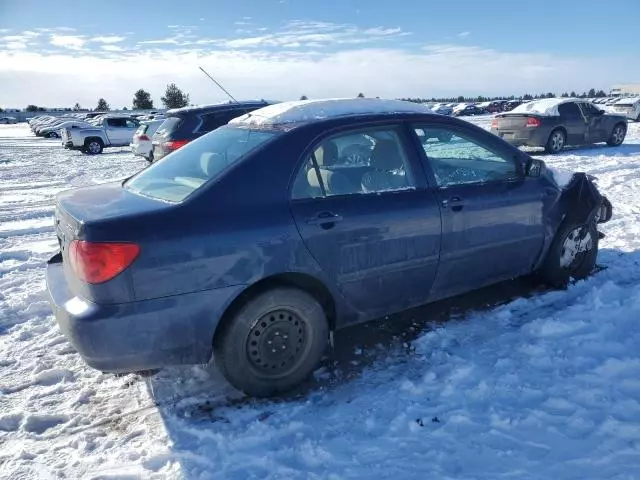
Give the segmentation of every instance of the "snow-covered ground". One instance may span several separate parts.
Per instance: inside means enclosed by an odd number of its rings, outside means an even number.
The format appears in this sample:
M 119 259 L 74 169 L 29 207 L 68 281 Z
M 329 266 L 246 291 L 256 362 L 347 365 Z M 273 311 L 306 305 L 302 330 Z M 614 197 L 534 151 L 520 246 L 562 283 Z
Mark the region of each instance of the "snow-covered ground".
M 0 478 L 17 479 L 281 478 L 470 479 L 628 479 L 640 477 L 640 158 L 640 124 L 631 124 L 626 142 L 616 149 L 600 146 L 567 150 L 563 155 L 543 158 L 552 166 L 591 172 L 614 204 L 614 219 L 602 228 L 607 236 L 601 243 L 600 263 L 607 268 L 561 292 L 504 284 L 461 299 L 408 313 L 400 318 L 348 330 L 339 337 L 336 355 L 300 393 L 278 401 L 245 399 L 223 382 L 214 368 L 199 366 L 169 369 L 151 378 L 105 375 L 86 367 L 58 330 L 45 298 L 44 263 L 57 248 L 52 226 L 53 196 L 62 189 L 125 177 L 146 164 L 123 148 L 93 157 L 63 150 L 58 141 L 33 138 L 24 124 L 0 127 Z M 491 118 L 481 117 L 470 120 L 488 128 Z

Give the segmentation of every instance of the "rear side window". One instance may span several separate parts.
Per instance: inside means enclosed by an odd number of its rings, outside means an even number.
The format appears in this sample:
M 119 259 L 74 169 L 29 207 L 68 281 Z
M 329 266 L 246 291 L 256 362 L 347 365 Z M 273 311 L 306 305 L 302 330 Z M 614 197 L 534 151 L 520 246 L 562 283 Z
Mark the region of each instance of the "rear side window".
M 170 117 L 165 119 L 156 132 L 157 135 L 166 135 L 178 129 L 182 122 L 182 119 L 179 117 Z
M 109 127 L 120 128 L 127 127 L 127 120 L 123 118 L 111 118 L 107 119 L 107 126 Z
M 558 106 L 558 111 L 561 117 L 568 119 L 574 120 L 578 119 L 582 119 L 582 115 L 576 103 L 565 103 Z
M 205 135 L 168 155 L 156 163 L 143 170 L 125 183 L 125 187 L 136 193 L 158 199 L 173 202 L 179 202 L 183 200 L 210 180 L 215 178 L 232 165 L 263 144 L 274 138 L 278 133 L 225 126 Z
M 245 109 L 234 109 L 232 110 L 221 110 L 205 113 L 200 115 L 201 123 L 197 131 L 200 132 L 209 132 L 221 126 L 226 125 L 229 121 L 246 113 Z

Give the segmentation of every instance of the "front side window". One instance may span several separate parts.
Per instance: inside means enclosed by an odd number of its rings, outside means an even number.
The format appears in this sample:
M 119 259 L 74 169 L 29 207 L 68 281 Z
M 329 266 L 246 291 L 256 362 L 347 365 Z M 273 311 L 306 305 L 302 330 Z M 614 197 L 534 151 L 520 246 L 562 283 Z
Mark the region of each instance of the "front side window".
M 475 139 L 463 133 L 442 128 L 425 128 L 417 127 L 415 131 L 421 142 L 439 187 L 510 180 L 518 178 L 518 172 L 515 159 L 511 159 L 501 153 L 490 150 L 487 146 L 482 145 Z
M 232 165 L 260 146 L 274 138 L 278 133 L 225 126 L 201 137 L 196 140 L 173 152 L 131 178 L 125 183 L 125 187 L 139 194 L 167 201 L 178 202 L 183 200 L 210 180 L 214 179 Z
M 322 141 L 316 146 L 299 171 L 295 180 L 292 192 L 292 198 L 312 198 L 324 196 L 377 193 L 415 188 L 415 183 L 402 142 L 397 132 L 392 129 L 372 129 L 333 136 Z
M 136 128 L 140 125 L 139 124 L 137 121 L 130 119 L 126 119 L 128 120 L 125 120 L 127 129 L 128 128 Z

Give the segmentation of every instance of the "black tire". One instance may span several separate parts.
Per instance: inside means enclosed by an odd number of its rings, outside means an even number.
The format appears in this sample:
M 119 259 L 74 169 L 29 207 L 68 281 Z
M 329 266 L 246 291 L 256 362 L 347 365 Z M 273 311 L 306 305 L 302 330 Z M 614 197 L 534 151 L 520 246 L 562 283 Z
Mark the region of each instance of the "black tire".
M 595 267 L 598 251 L 598 233 L 595 224 L 585 225 L 579 225 L 571 223 L 563 223 L 559 228 L 549 249 L 543 264 L 538 273 L 542 280 L 551 285 L 558 287 L 565 287 L 572 277 L 577 280 L 588 277 Z M 566 257 L 564 256 L 566 251 L 565 244 L 570 235 L 577 235 L 581 245 L 586 244 L 587 248 L 582 252 L 578 252 L 573 260 L 569 265 L 562 265 L 567 258 L 571 258 L 570 254 Z
M 90 138 L 85 140 L 84 149 L 83 147 L 82 152 L 90 155 L 99 154 L 103 153 L 104 145 L 100 138 Z
M 47 134 L 46 133 L 46 138 L 59 138 L 59 135 L 55 132 L 51 132 Z
M 550 154 L 555 154 L 559 152 L 563 149 L 566 144 L 566 135 L 563 130 L 558 128 L 552 131 L 547 142 L 545 146 L 545 151 Z
M 292 389 L 310 376 L 317 367 L 328 344 L 328 325 L 324 309 L 312 296 L 301 290 L 294 288 L 283 287 L 273 289 L 258 295 L 247 302 L 227 324 L 221 326 L 214 339 L 214 358 L 217 367 L 231 385 L 249 395 L 260 397 L 266 397 L 280 394 Z
M 618 146 L 622 144 L 626 136 L 627 129 L 626 124 L 618 123 L 614 127 L 608 140 L 607 141 L 608 146 Z

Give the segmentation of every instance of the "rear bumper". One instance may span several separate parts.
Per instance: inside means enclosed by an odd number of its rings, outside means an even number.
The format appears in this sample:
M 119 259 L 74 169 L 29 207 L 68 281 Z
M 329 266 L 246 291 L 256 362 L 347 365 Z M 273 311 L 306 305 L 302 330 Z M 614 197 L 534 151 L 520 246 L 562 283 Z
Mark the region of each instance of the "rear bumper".
M 67 141 L 65 142 L 64 143 L 64 147 L 65 149 L 76 150 L 80 150 L 84 147 L 74 145 L 72 141 Z
M 64 275 L 60 254 L 48 261 L 46 277 L 49 300 L 60 328 L 62 332 L 88 365 L 101 371 L 119 373 L 153 369 L 171 365 L 207 363 L 211 357 L 213 335 L 219 319 L 230 302 L 239 294 L 243 287 L 237 286 L 156 299 L 109 305 L 95 304 L 71 293 Z
M 505 129 L 498 129 L 492 128 L 491 132 L 514 146 L 525 146 L 538 147 L 545 146 L 548 140 L 550 133 L 547 128 L 526 128 L 509 130 Z

